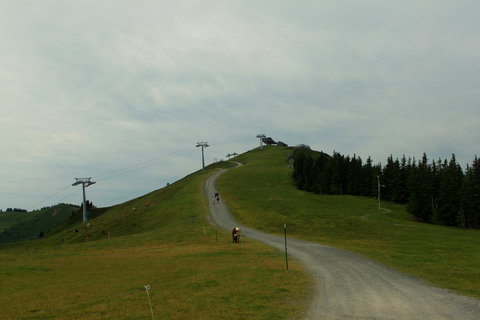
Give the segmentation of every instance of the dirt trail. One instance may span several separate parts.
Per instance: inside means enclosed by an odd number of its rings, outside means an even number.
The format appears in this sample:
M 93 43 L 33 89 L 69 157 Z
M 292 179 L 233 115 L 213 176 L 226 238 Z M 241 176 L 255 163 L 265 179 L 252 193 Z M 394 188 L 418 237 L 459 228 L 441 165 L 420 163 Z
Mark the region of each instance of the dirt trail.
M 305 268 L 314 276 L 316 292 L 307 316 L 307 320 L 328 319 L 401 319 L 410 320 L 414 319 L 431 320 L 453 319 L 476 320 L 480 319 L 480 300 L 458 295 L 443 289 L 433 287 L 418 279 L 401 273 L 377 263 L 367 260 L 349 252 L 322 245 L 288 238 L 288 253 L 302 263 Z M 242 234 L 250 238 L 267 244 L 280 250 L 284 250 L 284 238 L 267 234 L 239 224 L 234 221 L 225 203 L 221 199 L 218 203 L 209 201 L 212 222 L 222 228 L 230 230 L 235 226 L 241 226 Z M 215 186 L 215 179 L 226 170 L 222 169 L 207 179 L 205 186 L 205 191 L 208 199 L 212 199 L 216 191 Z

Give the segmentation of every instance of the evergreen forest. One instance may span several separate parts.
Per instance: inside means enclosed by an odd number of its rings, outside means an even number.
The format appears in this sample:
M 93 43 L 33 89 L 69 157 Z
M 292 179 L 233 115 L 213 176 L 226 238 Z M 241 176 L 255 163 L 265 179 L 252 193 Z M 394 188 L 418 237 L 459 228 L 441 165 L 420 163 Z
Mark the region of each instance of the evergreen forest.
M 480 228 L 480 163 L 476 156 L 472 164 L 463 170 L 457 161 L 454 154 L 449 160 L 445 159 L 430 162 L 425 153 L 420 160 L 403 157 L 399 160 L 389 156 L 385 166 L 374 164 L 369 156 L 364 163 L 356 154 L 352 157 L 342 155 L 335 151 L 332 156 L 322 152 L 303 151 L 293 153 L 294 165 L 293 178 L 297 188 L 319 194 L 353 195 L 373 197 L 378 197 L 380 192 L 380 199 L 407 205 L 407 210 L 417 220 L 422 222 L 466 228 Z

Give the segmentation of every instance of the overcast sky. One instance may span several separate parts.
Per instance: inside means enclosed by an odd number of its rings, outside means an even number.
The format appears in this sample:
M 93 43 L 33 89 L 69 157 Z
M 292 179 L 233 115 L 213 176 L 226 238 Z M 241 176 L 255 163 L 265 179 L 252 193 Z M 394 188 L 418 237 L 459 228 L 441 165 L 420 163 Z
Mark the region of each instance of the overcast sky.
M 291 145 L 303 143 L 330 154 L 335 150 L 345 155 L 371 156 L 374 162 L 385 162 L 389 155 L 419 157 L 425 152 L 429 158 L 449 158 L 453 152 L 463 168 L 479 154 L 480 129 L 480 2 L 471 0 L 438 0 L 392 1 L 385 0 L 247 1 L 77 0 L 0 0 L 0 209 L 11 207 L 34 209 L 62 202 L 80 204 L 82 187 L 71 187 L 75 177 L 92 177 L 97 183 L 87 189 L 87 196 L 97 207 L 117 204 L 159 188 L 201 168 L 201 149 L 195 147 L 197 142 L 208 141 L 205 158 L 207 164 L 234 152 L 242 153 L 258 146 L 257 134 L 262 133 Z

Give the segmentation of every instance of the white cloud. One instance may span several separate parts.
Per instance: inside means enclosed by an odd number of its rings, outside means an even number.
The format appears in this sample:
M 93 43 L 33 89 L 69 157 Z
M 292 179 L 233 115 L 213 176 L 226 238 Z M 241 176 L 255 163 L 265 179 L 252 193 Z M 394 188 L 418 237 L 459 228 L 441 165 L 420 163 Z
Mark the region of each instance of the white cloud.
M 480 5 L 469 1 L 418 1 L 413 4 L 399 1 L 261 1 L 179 1 L 175 2 L 141 1 L 93 1 L 69 2 L 49 0 L 37 6 L 28 1 L 5 1 L 0 4 L 0 136 L 2 149 L 0 181 L 0 192 L 0 207 L 29 207 L 71 184 L 74 176 L 97 176 L 104 181 L 91 187 L 92 200 L 99 205 L 109 205 L 138 195 L 149 186 L 160 186 L 200 167 L 200 153 L 194 143 L 206 140 L 212 145 L 206 151 L 208 161 L 224 157 L 227 153 L 244 151 L 257 146 L 256 133 L 262 133 L 291 144 L 306 143 L 323 151 L 372 156 L 374 161 L 384 161 L 389 154 L 419 156 L 424 152 L 431 157 L 449 157 L 453 152 L 462 163 L 472 161 L 479 141 L 478 81 L 480 64 L 477 58 L 479 24 L 475 15 Z M 47 205 L 66 197 L 67 201 L 78 202 L 78 193 L 68 197 L 68 189 L 40 205 Z M 106 174 L 121 168 L 120 175 Z

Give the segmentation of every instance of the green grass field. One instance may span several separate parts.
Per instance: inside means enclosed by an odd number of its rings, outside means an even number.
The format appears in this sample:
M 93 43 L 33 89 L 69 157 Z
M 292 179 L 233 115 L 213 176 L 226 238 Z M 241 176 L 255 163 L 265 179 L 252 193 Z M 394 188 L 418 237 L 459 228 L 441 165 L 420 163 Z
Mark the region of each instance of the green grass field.
M 103 214 L 93 219 L 89 228 L 81 224 L 67 226 L 64 230 L 36 241 L 0 245 L 0 319 L 151 319 L 145 285 L 151 285 L 150 295 L 156 319 L 302 319 L 311 294 L 310 278 L 297 263 L 291 262 L 286 273 L 282 253 L 247 239 L 240 245 L 232 244 L 228 233 L 217 229 L 207 222 L 208 204 L 202 190 L 205 179 L 214 172 L 215 167 L 189 175 L 178 182 L 134 200 L 102 210 Z M 435 284 L 468 295 L 480 297 L 480 230 L 467 230 L 417 223 L 406 212 L 404 206 L 384 202 L 380 211 L 374 199 L 348 196 L 323 196 L 300 191 L 293 187 L 286 159 L 291 150 L 278 147 L 268 147 L 261 150 L 254 150 L 235 158 L 245 166 L 230 170 L 219 178 L 217 187 L 238 220 L 257 228 L 274 233 L 282 233 L 284 222 L 288 225 L 289 236 L 315 241 L 350 250 L 427 280 Z
M 268 147 L 263 150 L 256 149 L 237 158 L 244 166 L 228 172 L 219 178 L 218 186 L 236 218 L 243 223 L 273 233 L 283 233 L 283 224 L 287 223 L 289 235 L 295 237 L 323 243 L 350 250 L 426 280 L 436 285 L 480 298 L 480 230 L 467 230 L 420 223 L 413 221 L 403 205 L 383 202 L 379 211 L 377 200 L 363 197 L 318 195 L 301 191 L 294 187 L 291 178 L 292 169 L 288 168 L 285 160 L 291 151 L 285 148 Z
M 232 244 L 228 233 L 217 230 L 207 222 L 207 203 L 202 191 L 204 181 L 213 169 L 195 173 L 176 183 L 132 201 L 109 208 L 103 215 L 91 220 L 90 229 L 78 224 L 38 241 L 6 245 L 0 245 L 0 293 L 1 319 L 151 319 L 145 284 L 152 286 L 149 292 L 156 319 L 301 319 L 309 296 L 309 278 L 295 263 L 289 272 L 285 272 L 283 255 L 275 250 L 247 239 L 239 245 Z

